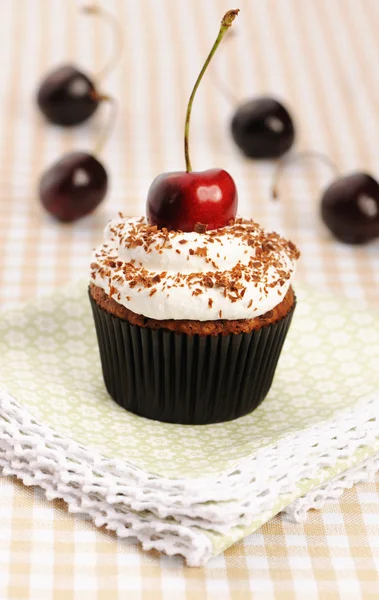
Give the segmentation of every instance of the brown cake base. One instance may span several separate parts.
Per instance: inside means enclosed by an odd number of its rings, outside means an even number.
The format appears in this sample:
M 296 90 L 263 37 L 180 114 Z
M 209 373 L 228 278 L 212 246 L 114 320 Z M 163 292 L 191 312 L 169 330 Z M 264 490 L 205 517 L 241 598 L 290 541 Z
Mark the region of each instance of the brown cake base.
M 94 317 L 105 385 L 110 395 L 120 406 L 140 416 L 166 422 L 195 425 L 208 424 L 236 419 L 254 410 L 266 396 L 271 386 L 280 354 L 292 317 L 295 306 L 295 298 L 291 289 L 279 310 L 272 311 L 262 319 L 209 322 L 203 323 L 191 321 L 156 321 L 142 317 L 130 311 L 125 312 L 98 287 L 90 286 L 89 295 Z
M 295 298 L 291 286 L 282 302 L 273 309 L 258 317 L 251 319 L 228 320 L 224 319 L 213 321 L 175 320 L 157 320 L 137 314 L 123 306 L 107 295 L 103 289 L 93 284 L 90 284 L 90 293 L 96 304 L 110 314 L 116 317 L 129 322 L 132 325 L 137 325 L 140 327 L 147 327 L 154 330 L 161 329 L 165 329 L 179 333 L 183 333 L 189 335 L 213 335 L 211 336 L 247 333 L 253 331 L 257 331 L 263 327 L 277 322 L 288 314 L 294 304 Z

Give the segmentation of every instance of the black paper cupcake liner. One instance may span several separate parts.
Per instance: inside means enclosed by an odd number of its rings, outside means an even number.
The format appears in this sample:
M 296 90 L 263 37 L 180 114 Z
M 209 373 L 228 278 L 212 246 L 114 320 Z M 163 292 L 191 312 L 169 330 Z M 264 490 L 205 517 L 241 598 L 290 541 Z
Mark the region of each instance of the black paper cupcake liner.
M 196 425 L 216 423 L 235 419 L 253 411 L 265 398 L 271 386 L 281 350 L 293 316 L 295 304 L 287 315 L 276 323 L 265 326 L 258 330 L 247 333 L 211 336 L 191 335 L 173 332 L 165 329 L 154 330 L 137 326 L 110 314 L 99 306 L 89 293 L 94 317 L 105 384 L 110 395 L 118 404 L 127 410 L 144 417 L 165 422 Z

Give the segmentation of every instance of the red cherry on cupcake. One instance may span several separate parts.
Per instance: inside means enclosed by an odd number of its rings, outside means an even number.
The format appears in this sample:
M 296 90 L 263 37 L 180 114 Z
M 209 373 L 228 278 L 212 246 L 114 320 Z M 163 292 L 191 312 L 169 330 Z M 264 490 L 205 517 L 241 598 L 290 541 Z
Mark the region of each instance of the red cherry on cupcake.
M 226 226 L 237 215 L 238 197 L 235 183 L 233 179 L 225 170 L 216 168 L 198 172 L 192 171 L 188 147 L 189 129 L 192 106 L 194 97 L 200 82 L 215 52 L 226 32 L 232 24 L 239 10 L 230 10 L 225 14 L 216 40 L 210 52 L 198 77 L 190 97 L 186 114 L 184 144 L 185 149 L 186 171 L 170 172 L 159 175 L 152 183 L 148 193 L 146 211 L 148 220 L 152 225 L 173 230 L 193 231 L 198 222 L 206 225 L 208 229 L 214 229 Z
M 235 218 L 237 210 L 237 195 L 236 186 L 233 179 L 224 169 L 210 169 L 202 172 L 175 172 L 162 174 L 154 180 L 149 190 L 147 214 L 149 222 L 161 228 L 165 227 L 172 230 L 192 231 L 197 223 L 207 224 L 207 229 L 215 229 L 225 226 L 230 220 Z

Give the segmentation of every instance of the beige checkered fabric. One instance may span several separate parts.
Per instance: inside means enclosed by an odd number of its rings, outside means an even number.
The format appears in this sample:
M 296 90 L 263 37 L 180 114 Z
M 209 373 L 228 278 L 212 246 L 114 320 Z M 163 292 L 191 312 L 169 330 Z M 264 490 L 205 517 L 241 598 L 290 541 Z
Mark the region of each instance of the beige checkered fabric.
M 102 156 L 112 179 L 107 201 L 94 214 L 71 226 L 58 225 L 45 215 L 38 202 L 36 190 L 39 173 L 64 152 L 75 149 L 92 150 L 107 119 L 108 106 L 102 106 L 93 120 L 71 131 L 46 124 L 36 110 L 34 98 L 38 80 L 49 69 L 68 60 L 91 72 L 100 71 L 111 51 L 112 37 L 108 26 L 98 18 L 80 15 L 75 0 L 0 0 L 0 304 L 5 307 L 53 289 L 86 273 L 90 251 L 100 240 L 104 223 L 121 209 L 125 214 L 142 214 L 149 183 L 159 172 L 184 168 L 182 133 L 186 104 L 190 89 L 216 34 L 223 12 L 238 6 L 242 10 L 233 27 L 236 35 L 224 43 L 205 78 L 194 104 L 191 137 L 192 164 L 197 170 L 220 166 L 232 173 L 239 188 L 240 212 L 292 238 L 303 251 L 298 277 L 309 283 L 351 297 L 361 305 L 379 304 L 379 244 L 354 248 L 335 243 L 319 219 L 320 192 L 332 176 L 324 165 L 311 161 L 289 166 L 281 181 L 281 201 L 273 204 L 269 197 L 274 167 L 273 163 L 244 160 L 230 139 L 229 122 L 237 102 L 263 93 L 283 98 L 297 121 L 297 150 L 322 150 L 336 162 L 341 172 L 363 169 L 379 176 L 379 123 L 377 118 L 379 102 L 379 4 L 378 0 L 240 0 L 232 5 L 226 0 L 103 0 L 103 4 L 118 17 L 125 30 L 123 56 L 114 72 L 102 83 L 102 89 L 119 99 L 118 121 Z M 133 545 L 68 514 L 63 504 L 46 502 L 39 491 L 27 490 L 11 479 L 0 479 L 0 599 L 171 599 L 354 599 L 379 598 L 379 513 L 378 484 L 359 485 L 319 513 L 313 512 L 304 526 L 285 523 L 279 517 L 202 569 L 185 568 L 180 559 L 142 553 Z M 223 96 L 220 87 L 230 90 Z
M 258 532 L 232 547 L 223 555 L 211 560 L 206 567 L 197 569 L 186 568 L 180 558 L 169 558 L 155 552 L 143 553 L 129 541 L 118 539 L 112 534 L 98 530 L 90 523 L 67 513 L 63 502 L 48 503 L 39 491 L 30 490 L 13 480 L 0 479 L 0 518 L 1 522 L 0 555 L 0 595 L 2 599 L 62 600 L 95 598 L 99 600 L 127 599 L 150 600 L 237 600 L 298 600 L 377 599 L 379 595 L 379 483 L 360 485 L 345 493 L 341 501 L 330 503 L 321 511 L 313 511 L 304 525 L 286 523 L 277 517 L 267 524 Z

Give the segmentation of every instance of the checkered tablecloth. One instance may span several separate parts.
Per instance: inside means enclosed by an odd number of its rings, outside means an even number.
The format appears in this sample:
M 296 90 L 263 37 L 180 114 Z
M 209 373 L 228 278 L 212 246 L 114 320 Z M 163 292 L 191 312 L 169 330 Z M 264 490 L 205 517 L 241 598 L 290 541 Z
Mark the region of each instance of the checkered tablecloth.
M 361 485 L 346 492 L 340 502 L 331 503 L 321 511 L 313 511 L 304 525 L 287 523 L 276 517 L 259 531 L 200 569 L 186 568 L 180 558 L 169 558 L 156 552 L 142 553 L 131 543 L 102 530 L 98 530 L 88 522 L 68 514 L 63 502 L 47 502 L 40 491 L 27 489 L 14 480 L 0 479 L 1 506 L 0 577 L 0 597 L 6 599 L 58 600 L 95 598 L 99 600 L 127 599 L 150 600 L 169 599 L 204 600 L 217 599 L 221 600 L 276 599 L 284 600 L 343 599 L 377 599 L 379 587 L 378 577 L 379 559 L 379 483 Z
M 241 0 L 233 4 L 225 0 L 103 0 L 103 5 L 117 15 L 124 28 L 124 52 L 118 66 L 101 87 L 119 100 L 118 121 L 102 157 L 112 179 L 107 200 L 95 214 L 71 226 L 58 225 L 47 217 L 38 204 L 36 186 L 40 172 L 64 152 L 73 149 L 91 150 L 106 123 L 108 106 L 102 107 L 92 121 L 70 132 L 45 124 L 37 112 L 34 97 L 39 78 L 50 68 L 69 60 L 91 72 L 100 71 L 111 51 L 112 37 L 107 25 L 98 18 L 78 15 L 76 0 L 0 0 L 0 304 L 5 307 L 53 289 L 87 273 L 90 251 L 100 240 L 104 223 L 121 209 L 125 214 L 142 214 L 149 183 L 159 172 L 184 168 L 182 134 L 187 97 L 201 65 L 215 37 L 222 14 L 231 7 L 242 9 L 234 27 L 236 35 L 224 43 L 205 78 L 194 104 L 191 135 L 192 161 L 196 170 L 219 166 L 233 174 L 239 188 L 240 212 L 292 238 L 302 250 L 298 277 L 309 283 L 354 298 L 360 306 L 379 304 L 379 243 L 359 248 L 345 247 L 332 239 L 319 219 L 320 192 L 332 175 L 317 161 L 289 166 L 283 177 L 279 204 L 268 199 L 274 164 L 250 162 L 241 156 L 230 138 L 229 123 L 235 107 L 231 98 L 220 93 L 221 82 L 239 101 L 260 94 L 274 95 L 285 100 L 297 122 L 297 149 L 323 151 L 335 161 L 342 172 L 364 169 L 379 176 L 379 122 L 376 114 L 379 101 L 378 40 L 379 0 Z M 135 546 L 67 513 L 63 502 L 48 503 L 38 490 L 27 489 L 12 479 L 0 479 L 0 599 L 130 599 L 270 599 L 379 598 L 379 483 L 361 484 L 319 512 L 313 512 L 305 525 L 288 524 L 278 517 L 201 569 L 186 569 L 180 559 L 143 553 Z

